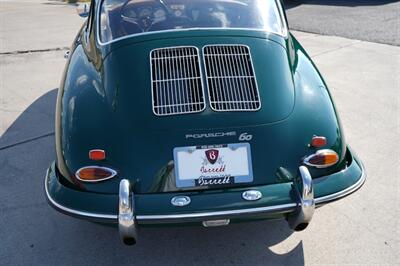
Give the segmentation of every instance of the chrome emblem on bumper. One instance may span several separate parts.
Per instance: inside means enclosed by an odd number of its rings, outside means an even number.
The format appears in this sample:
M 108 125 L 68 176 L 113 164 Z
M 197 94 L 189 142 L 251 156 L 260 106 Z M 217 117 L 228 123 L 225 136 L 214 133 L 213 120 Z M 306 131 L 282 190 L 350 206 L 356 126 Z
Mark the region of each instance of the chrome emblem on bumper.
M 171 199 L 171 204 L 178 207 L 182 207 L 190 204 L 191 200 L 188 196 L 176 196 Z
M 243 192 L 242 197 L 244 200 L 251 201 L 256 201 L 262 198 L 262 193 L 260 191 L 256 190 L 250 190 Z

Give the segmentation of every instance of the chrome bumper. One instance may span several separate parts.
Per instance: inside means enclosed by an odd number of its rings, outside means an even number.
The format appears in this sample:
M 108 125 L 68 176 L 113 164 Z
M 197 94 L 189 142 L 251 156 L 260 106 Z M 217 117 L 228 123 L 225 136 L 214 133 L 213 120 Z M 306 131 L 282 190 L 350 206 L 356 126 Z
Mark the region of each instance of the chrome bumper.
M 315 199 L 314 194 L 313 180 L 306 166 L 300 166 L 299 171 L 300 182 L 293 181 L 293 190 L 297 198 L 297 203 L 279 205 L 257 208 L 223 211 L 182 214 L 160 215 L 139 215 L 135 216 L 133 212 L 134 208 L 126 208 L 124 203 L 121 207 L 121 201 L 125 202 L 128 197 L 126 189 L 131 187 L 128 180 L 122 180 L 120 186 L 120 213 L 118 217 L 119 223 L 120 234 L 124 242 L 128 239 L 136 236 L 136 227 L 137 221 L 144 223 L 169 223 L 191 221 L 189 222 L 223 219 L 227 219 L 244 216 L 282 212 L 288 212 L 288 223 L 291 228 L 296 231 L 300 231 L 306 229 L 308 225 L 311 221 L 315 210 L 316 205 L 321 205 L 344 197 L 352 193 L 361 187 L 365 181 L 366 177 L 365 170 L 361 163 L 362 175 L 358 182 L 344 190 L 333 194 Z M 129 199 L 128 202 L 133 204 L 133 200 Z M 129 195 L 134 195 L 130 190 Z
M 121 180 L 120 185 L 118 214 L 105 214 L 93 212 L 87 212 L 69 208 L 60 204 L 53 198 L 49 192 L 49 174 L 45 180 L 45 190 L 48 201 L 52 207 L 62 212 L 76 217 L 105 222 L 118 223 L 120 234 L 125 243 L 132 244 L 137 240 L 137 224 L 162 224 L 190 222 L 237 218 L 250 218 L 262 215 L 286 214 L 290 226 L 295 230 L 300 230 L 305 229 L 312 218 L 315 207 L 340 199 L 354 192 L 362 186 L 366 179 L 366 174 L 362 163 L 358 162 L 361 172 L 361 177 L 353 184 L 335 193 L 320 197 L 314 198 L 314 186 L 318 181 L 313 182 L 307 168 L 302 165 L 299 169 L 299 180 L 293 183 L 292 190 L 297 199 L 293 202 L 285 204 L 261 207 L 219 211 L 173 214 L 147 215 L 135 214 L 135 208 L 134 195 L 128 180 Z

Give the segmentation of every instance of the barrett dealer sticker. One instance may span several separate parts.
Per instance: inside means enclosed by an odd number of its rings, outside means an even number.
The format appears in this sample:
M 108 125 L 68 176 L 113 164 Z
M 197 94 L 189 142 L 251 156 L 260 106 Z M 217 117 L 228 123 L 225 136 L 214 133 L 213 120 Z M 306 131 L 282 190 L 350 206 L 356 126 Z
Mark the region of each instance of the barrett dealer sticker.
M 197 187 L 205 186 L 209 187 L 229 185 L 235 183 L 243 183 L 252 182 L 253 178 L 250 145 L 247 143 L 240 143 L 236 144 L 232 144 L 204 146 L 179 147 L 174 149 L 174 155 L 176 182 L 177 187 Z

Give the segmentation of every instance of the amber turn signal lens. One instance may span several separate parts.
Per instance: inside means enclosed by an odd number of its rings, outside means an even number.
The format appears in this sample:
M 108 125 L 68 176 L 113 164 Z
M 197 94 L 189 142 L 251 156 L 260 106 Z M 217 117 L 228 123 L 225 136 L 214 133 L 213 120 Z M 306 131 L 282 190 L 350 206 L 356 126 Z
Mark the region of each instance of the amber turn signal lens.
M 97 149 L 93 149 L 95 150 L 90 150 L 89 153 L 89 158 L 92 160 L 100 161 L 105 159 L 106 157 L 105 151 L 103 150 Z
M 325 146 L 327 143 L 327 139 L 325 137 L 321 136 L 315 136 L 312 138 L 311 145 L 312 147 L 319 148 Z
M 90 167 L 84 167 L 80 169 L 76 172 L 76 178 L 80 180 L 86 182 L 97 182 L 109 179 L 114 177 L 118 173 L 114 170 L 106 167 L 92 166 L 88 166 Z
M 331 166 L 335 164 L 339 161 L 339 157 L 337 153 L 335 151 L 328 149 L 323 149 L 325 150 L 320 150 L 316 152 L 316 153 L 309 156 L 303 161 L 306 165 L 318 168 L 325 168 Z

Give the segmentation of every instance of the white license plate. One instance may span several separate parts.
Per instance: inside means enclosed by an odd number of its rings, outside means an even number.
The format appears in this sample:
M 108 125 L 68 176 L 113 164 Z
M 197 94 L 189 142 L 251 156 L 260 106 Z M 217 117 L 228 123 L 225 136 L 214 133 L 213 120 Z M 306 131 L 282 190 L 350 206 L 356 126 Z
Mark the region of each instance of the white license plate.
M 204 146 L 179 147 L 174 149 L 175 174 L 177 187 L 204 187 L 225 186 L 236 183 L 247 183 L 253 181 L 253 177 L 250 145 L 247 143 L 239 143 L 237 144 L 232 144 Z

